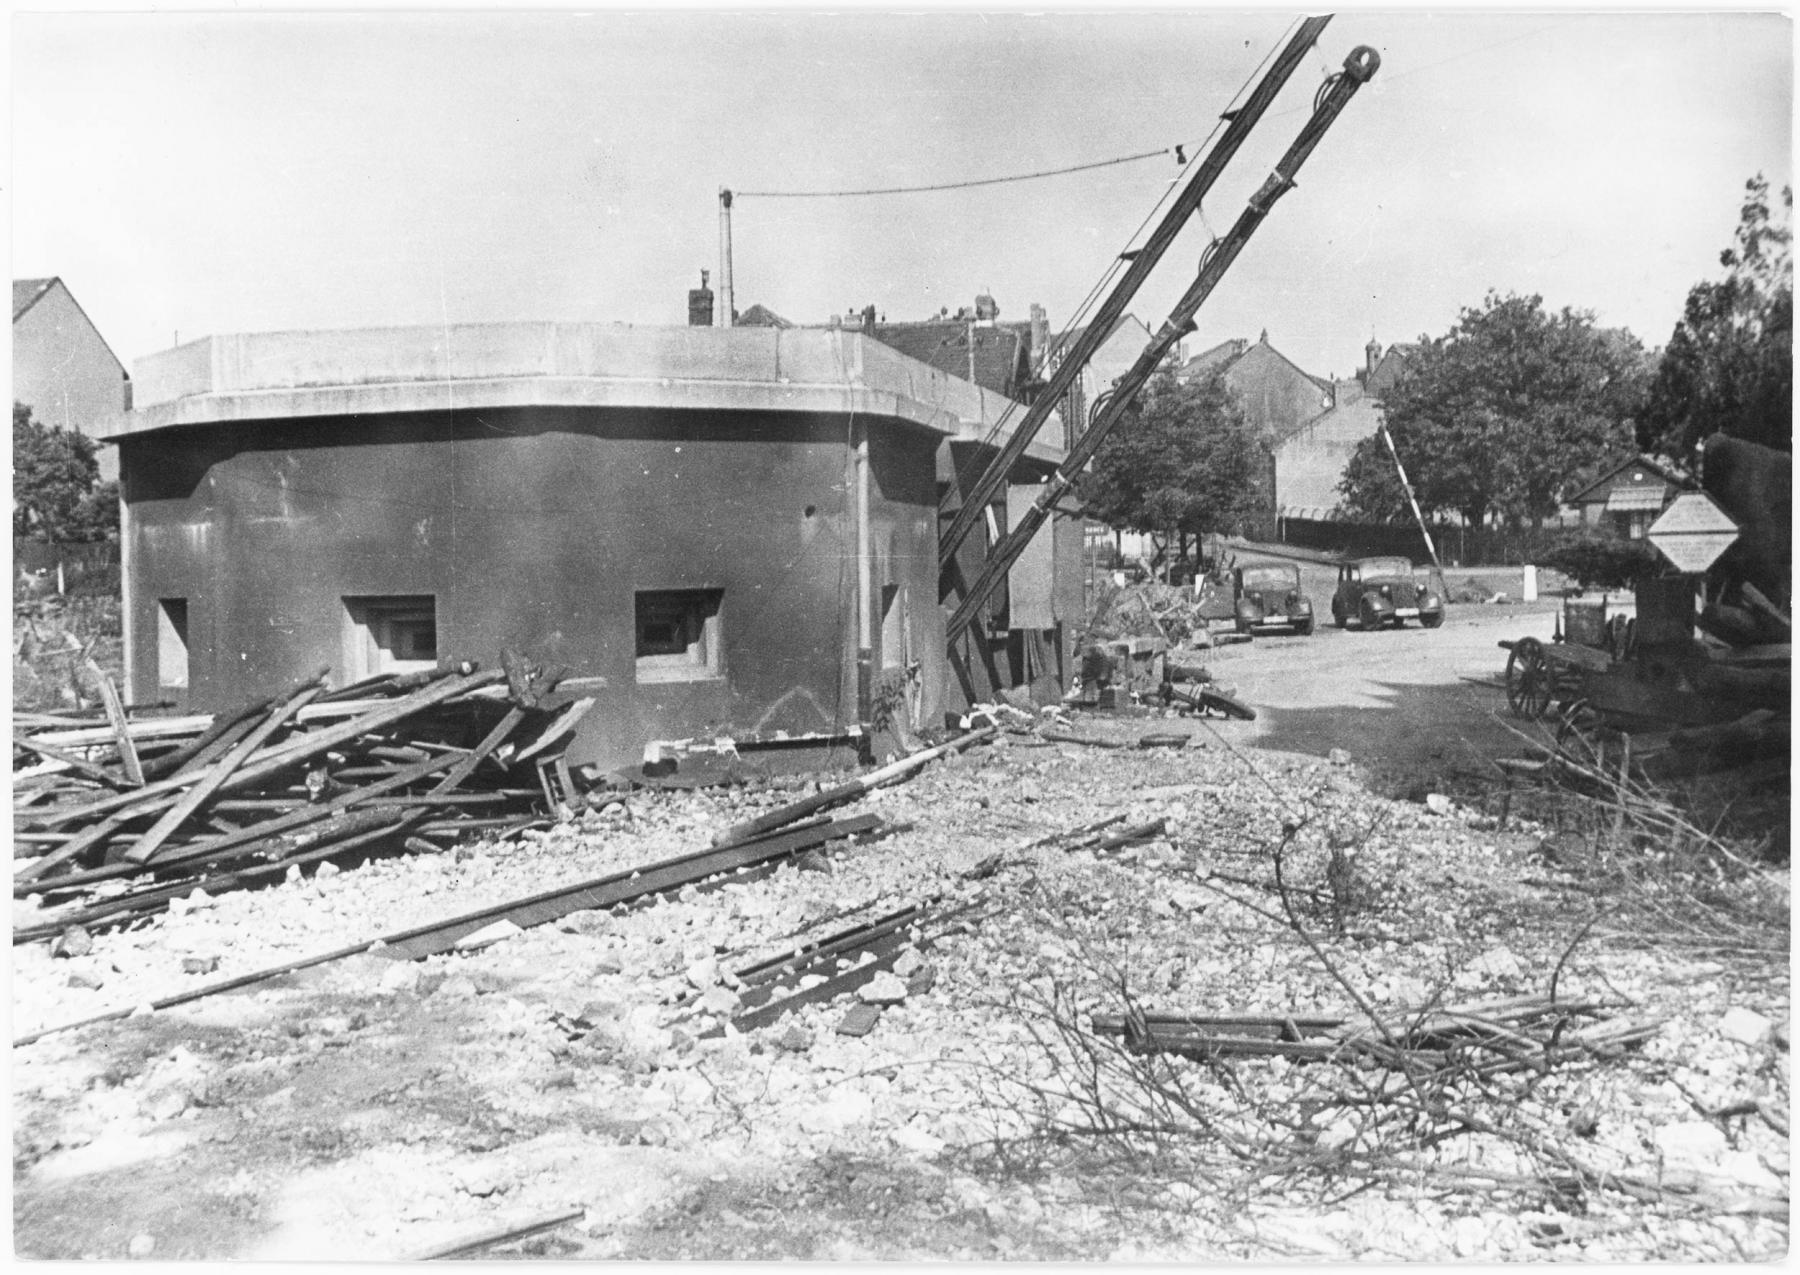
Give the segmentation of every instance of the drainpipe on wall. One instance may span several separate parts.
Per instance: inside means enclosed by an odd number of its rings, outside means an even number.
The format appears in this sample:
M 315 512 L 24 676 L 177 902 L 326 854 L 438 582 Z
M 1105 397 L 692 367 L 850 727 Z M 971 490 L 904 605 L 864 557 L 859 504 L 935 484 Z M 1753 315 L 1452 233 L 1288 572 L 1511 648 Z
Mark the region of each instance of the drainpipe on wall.
M 125 704 L 139 703 L 135 688 L 135 649 L 133 643 L 132 540 L 133 532 L 130 506 L 124 499 L 123 483 L 121 481 L 120 500 L 120 525 L 119 536 L 121 591 L 121 639 L 123 650 L 123 695 Z
M 870 523 L 870 473 L 868 425 L 862 422 L 856 427 L 854 456 L 857 575 L 857 709 L 859 722 L 869 723 L 872 719 L 872 639 L 873 635 L 872 550 Z

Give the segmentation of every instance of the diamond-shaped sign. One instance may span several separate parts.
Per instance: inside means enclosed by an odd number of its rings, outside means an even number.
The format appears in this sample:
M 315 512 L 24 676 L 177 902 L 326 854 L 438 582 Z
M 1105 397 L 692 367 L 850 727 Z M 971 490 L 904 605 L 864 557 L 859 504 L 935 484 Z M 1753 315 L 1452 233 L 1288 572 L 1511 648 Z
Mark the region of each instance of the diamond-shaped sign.
M 1665 512 L 1648 528 L 1647 538 L 1680 572 L 1694 574 L 1704 572 L 1738 539 L 1738 525 L 1704 493 L 1691 492 L 1679 495 Z

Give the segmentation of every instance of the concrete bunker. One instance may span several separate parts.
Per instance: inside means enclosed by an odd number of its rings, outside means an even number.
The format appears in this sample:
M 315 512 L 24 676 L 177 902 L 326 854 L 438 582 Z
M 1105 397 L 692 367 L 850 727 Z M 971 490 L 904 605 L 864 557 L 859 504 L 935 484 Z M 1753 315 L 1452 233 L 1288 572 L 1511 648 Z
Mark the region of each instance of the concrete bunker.
M 867 720 L 875 682 L 891 688 L 912 725 L 932 723 L 964 697 L 947 674 L 936 562 L 940 494 L 993 443 L 1008 401 L 850 332 L 530 323 L 209 337 L 138 362 L 136 407 L 114 429 L 121 459 L 128 697 L 219 711 L 327 667 L 335 684 L 458 658 L 492 664 L 507 646 L 559 667 L 598 701 L 569 750 L 569 761 L 612 766 L 637 760 L 650 739 L 838 735 Z M 1038 443 L 1018 468 L 1022 483 L 1047 474 L 1061 453 Z M 1060 594 L 1080 593 L 1078 549 L 1058 561 Z

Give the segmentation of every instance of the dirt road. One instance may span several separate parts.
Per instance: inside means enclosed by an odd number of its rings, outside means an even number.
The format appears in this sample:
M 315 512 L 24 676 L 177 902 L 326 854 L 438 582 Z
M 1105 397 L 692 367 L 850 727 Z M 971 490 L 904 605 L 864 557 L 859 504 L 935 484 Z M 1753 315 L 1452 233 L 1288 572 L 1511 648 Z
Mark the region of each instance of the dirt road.
M 1255 724 L 1232 724 L 1231 738 L 1261 747 L 1324 756 L 1334 749 L 1346 750 L 1379 788 L 1401 796 L 1420 785 L 1454 782 L 1459 772 L 1482 772 L 1485 760 L 1518 752 L 1517 721 L 1505 712 L 1504 694 L 1493 685 L 1478 685 L 1469 678 L 1498 684 L 1506 655 L 1497 642 L 1530 634 L 1548 641 L 1554 624 L 1554 602 L 1529 605 L 1466 605 L 1453 607 L 1444 626 L 1432 631 L 1415 626 L 1375 632 L 1333 629 L 1327 622 L 1312 637 L 1262 636 L 1253 643 L 1215 649 L 1206 661 L 1214 676 L 1259 712 Z

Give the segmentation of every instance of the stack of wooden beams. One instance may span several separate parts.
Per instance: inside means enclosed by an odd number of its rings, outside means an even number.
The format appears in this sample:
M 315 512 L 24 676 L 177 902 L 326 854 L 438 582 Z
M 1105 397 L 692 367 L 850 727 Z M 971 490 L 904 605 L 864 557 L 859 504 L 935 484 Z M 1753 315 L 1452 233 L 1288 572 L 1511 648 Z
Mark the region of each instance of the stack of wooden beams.
M 72 925 L 118 924 L 163 909 L 171 899 L 200 888 L 211 894 L 280 879 L 290 868 L 349 852 L 399 844 L 416 851 L 437 851 L 467 833 L 515 830 L 539 822 L 573 797 L 561 751 L 593 699 L 546 707 L 548 695 L 501 670 L 481 672 L 466 664 L 407 674 L 387 674 L 331 692 L 323 674 L 283 693 L 216 716 L 131 719 L 102 688 L 109 715 L 103 723 L 21 717 L 14 733 L 15 897 L 36 896 L 53 907 L 38 923 L 14 927 L 15 943 L 45 937 Z

